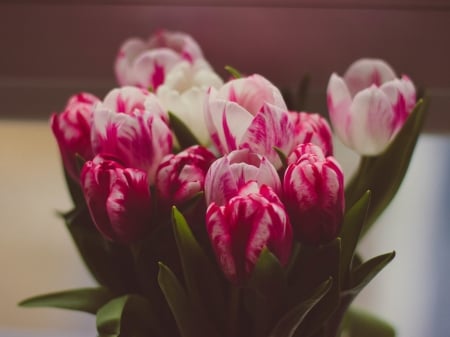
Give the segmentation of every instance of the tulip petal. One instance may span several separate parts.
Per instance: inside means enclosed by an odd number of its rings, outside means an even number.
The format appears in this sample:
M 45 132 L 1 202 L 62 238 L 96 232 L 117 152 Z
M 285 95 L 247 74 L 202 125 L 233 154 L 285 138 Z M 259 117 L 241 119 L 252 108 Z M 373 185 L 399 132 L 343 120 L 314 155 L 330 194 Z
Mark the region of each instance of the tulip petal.
M 380 59 L 374 59 L 364 58 L 356 61 L 349 67 L 344 76 L 344 79 L 352 96 L 355 96 L 359 92 L 373 85 L 380 87 L 384 83 L 395 79 L 396 75 L 393 69 L 384 61 Z
M 350 146 L 360 154 L 369 155 L 375 155 L 380 153 L 387 147 L 394 133 L 394 111 L 386 94 L 382 91 L 374 86 L 359 92 L 355 97 L 350 108 L 348 129 Z
M 115 72 L 117 80 L 120 85 L 127 85 L 131 84 L 135 80 L 129 75 L 132 75 L 131 70 L 132 65 L 137 56 L 141 53 L 147 49 L 147 45 L 142 39 L 134 38 L 130 38 L 123 43 L 116 58 L 115 65 Z

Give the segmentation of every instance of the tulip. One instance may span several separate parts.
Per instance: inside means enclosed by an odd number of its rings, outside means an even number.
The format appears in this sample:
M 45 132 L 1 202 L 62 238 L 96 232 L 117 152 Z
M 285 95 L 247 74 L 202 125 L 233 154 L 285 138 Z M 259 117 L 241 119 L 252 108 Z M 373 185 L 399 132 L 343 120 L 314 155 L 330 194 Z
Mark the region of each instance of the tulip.
M 248 149 L 236 150 L 225 156 L 220 158 L 213 163 L 206 174 L 205 183 L 205 195 L 207 206 L 213 202 L 219 206 L 225 205 L 228 200 L 239 194 L 242 188 L 248 183 L 252 181 L 256 182 L 258 186 L 265 185 L 269 186 L 273 189 L 275 193 L 280 194 L 281 190 L 281 182 L 275 167 L 264 157 L 252 152 Z
M 216 158 L 210 151 L 203 147 L 199 146 L 192 146 L 177 154 L 170 154 L 164 157 L 160 165 L 156 174 L 156 186 L 159 197 L 165 206 L 181 205 L 195 197 L 198 193 L 203 191 L 206 172 L 211 164 Z
M 115 72 L 119 85 L 132 85 L 141 87 L 146 89 L 150 87 L 156 91 L 160 85 L 164 83 L 167 73 L 179 62 L 186 60 L 190 62 L 203 58 L 202 52 L 196 41 L 190 36 L 186 34 L 178 32 L 160 31 L 149 39 L 147 42 L 137 38 L 133 38 L 129 39 L 123 43 L 117 56 L 115 63 Z
M 333 154 L 333 142 L 331 129 L 325 118 L 316 113 L 296 112 L 290 112 L 289 116 L 293 125 L 295 130 L 295 144 L 299 144 L 312 143 L 319 146 L 323 151 L 326 157 Z
M 122 165 L 114 161 L 97 155 L 93 160 L 85 163 L 81 173 L 81 183 L 88 208 L 94 223 L 103 236 L 109 240 L 119 242 L 125 244 L 129 244 L 135 241 L 150 228 L 151 222 L 151 199 L 149 185 L 146 172 L 136 169 L 123 167 Z
M 290 164 L 294 164 L 304 155 L 311 155 L 315 156 L 319 160 L 325 160 L 325 155 L 321 147 L 318 146 L 312 143 L 303 143 L 305 144 L 300 144 L 294 149 L 288 157 L 287 160 L 287 164 L 290 165 Z
M 247 148 L 268 158 L 271 163 L 278 169 L 283 165 L 274 147 L 281 149 L 285 153 L 290 153 L 294 145 L 294 127 L 290 121 L 286 105 L 279 90 L 267 80 L 259 75 L 253 75 L 245 78 L 231 80 L 218 90 L 211 88 L 208 92 L 205 106 L 206 124 L 212 140 L 220 153 L 225 154 L 237 149 Z
M 270 187 L 263 185 L 257 193 L 235 196 L 222 206 L 212 203 L 208 208 L 206 215 L 207 232 L 218 262 L 224 274 L 232 283 L 240 284 L 249 278 L 262 251 L 266 247 L 277 257 L 283 266 L 287 264 L 290 255 L 292 243 L 292 230 L 289 220 L 282 204 Z
M 204 111 L 204 103 L 207 89 L 210 87 L 218 88 L 223 85 L 223 81 L 211 68 L 204 60 L 200 59 L 192 63 L 186 61 L 180 62 L 167 74 L 164 84 L 158 87 L 157 95 L 164 107 L 175 115 L 184 122 L 201 144 L 206 145 L 210 142 L 209 134 L 205 124 Z
M 93 106 L 100 100 L 96 97 L 88 93 L 80 93 L 70 98 L 63 112 L 59 114 L 53 113 L 50 120 L 52 130 L 57 141 L 65 168 L 69 174 L 75 181 L 79 182 L 79 172 L 77 164 L 76 155 L 80 156 L 87 161 L 93 158 L 93 152 L 90 142 L 90 138 Z
M 343 172 L 339 165 L 334 158 L 329 156 L 325 158 L 323 154 L 319 155 L 310 152 L 306 152 L 294 163 L 289 165 L 286 170 L 283 183 L 285 203 L 292 223 L 295 237 L 302 243 L 313 245 L 318 245 L 326 243 L 337 237 L 341 226 L 344 212 L 344 193 Z M 320 147 L 313 147 L 312 151 L 320 153 Z
M 172 148 L 172 134 L 169 128 L 163 120 L 157 115 L 146 110 L 142 111 L 136 110 L 129 114 L 121 113 L 117 113 L 100 106 L 94 112 L 92 132 L 91 136 L 94 153 L 99 154 L 106 154 L 115 158 L 125 166 L 140 169 L 147 172 L 150 183 L 153 184 L 157 168 L 163 157 L 171 152 Z
M 413 84 L 407 76 L 397 79 L 393 70 L 383 60 L 361 59 L 350 66 L 343 78 L 333 73 L 330 79 L 327 91 L 328 107 L 332 124 L 338 136 L 345 145 L 363 155 L 370 156 L 378 155 L 384 151 L 404 124 L 416 102 L 416 92 Z

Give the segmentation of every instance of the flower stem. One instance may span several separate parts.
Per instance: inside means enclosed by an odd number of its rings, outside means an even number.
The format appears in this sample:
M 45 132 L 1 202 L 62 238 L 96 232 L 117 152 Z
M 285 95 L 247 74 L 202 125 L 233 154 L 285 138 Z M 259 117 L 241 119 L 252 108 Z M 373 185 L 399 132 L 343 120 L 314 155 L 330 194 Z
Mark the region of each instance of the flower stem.
M 239 328 L 239 314 L 240 302 L 241 292 L 240 288 L 235 286 L 231 286 L 230 290 L 229 323 L 229 337 L 236 337 L 238 336 Z

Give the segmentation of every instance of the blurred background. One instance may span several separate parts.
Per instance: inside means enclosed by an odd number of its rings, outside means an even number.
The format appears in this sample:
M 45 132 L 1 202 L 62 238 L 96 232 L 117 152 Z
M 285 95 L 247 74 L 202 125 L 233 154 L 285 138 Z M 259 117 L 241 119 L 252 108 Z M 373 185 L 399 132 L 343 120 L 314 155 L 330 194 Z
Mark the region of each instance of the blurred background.
M 376 313 L 396 326 L 400 337 L 449 337 L 450 292 L 447 288 L 450 271 L 450 90 L 450 2 L 446 0 L 296 0 L 209 0 L 136 0 L 52 1 L 0 0 L 0 181 L 0 264 L 3 272 L 0 281 L 0 336 L 86 336 L 95 334 L 95 318 L 85 314 L 52 309 L 23 309 L 16 306 L 17 301 L 32 295 L 71 288 L 93 286 L 94 282 L 85 270 L 63 224 L 56 216 L 56 210 L 68 210 L 71 205 L 65 189 L 58 151 L 47 123 L 50 113 L 61 110 L 70 95 L 81 90 L 91 92 L 102 98 L 114 85 L 113 62 L 120 43 L 132 36 L 145 38 L 158 29 L 182 30 L 190 34 L 202 45 L 205 56 L 221 75 L 225 75 L 224 66 L 228 64 L 245 73 L 261 73 L 279 86 L 290 90 L 295 102 L 300 80 L 308 74 L 311 79 L 306 109 L 326 114 L 325 90 L 331 72 L 343 73 L 354 60 L 361 57 L 377 57 L 387 60 L 399 74 L 408 74 L 419 87 L 425 88 L 432 101 L 424 135 L 420 139 L 407 176 L 395 200 L 364 240 L 360 249 L 365 258 L 396 249 L 397 257 L 361 295 L 356 304 Z M 358 157 L 337 143 L 337 156 L 349 177 L 357 164 Z

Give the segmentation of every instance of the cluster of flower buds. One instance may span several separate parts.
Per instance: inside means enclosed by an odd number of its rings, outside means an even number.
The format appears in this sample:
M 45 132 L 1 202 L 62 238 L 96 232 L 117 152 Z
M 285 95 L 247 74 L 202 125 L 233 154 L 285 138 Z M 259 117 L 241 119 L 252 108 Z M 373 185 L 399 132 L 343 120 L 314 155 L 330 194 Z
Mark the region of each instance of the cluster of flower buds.
M 115 69 L 120 88 L 111 90 L 102 101 L 86 92 L 71 97 L 63 113 L 52 115 L 51 124 L 67 171 L 74 181 L 79 183 L 94 223 L 106 239 L 129 245 L 150 233 L 154 227 L 167 224 L 167 210 L 174 205 L 181 207 L 200 195 L 206 213 L 200 216 L 223 273 L 232 283 L 241 283 L 248 279 L 263 249 L 268 248 L 285 266 L 288 262 L 294 240 L 316 246 L 329 242 L 339 235 L 344 213 L 344 179 L 342 170 L 333 155 L 332 131 L 326 120 L 318 114 L 290 111 L 277 87 L 260 75 L 232 79 L 224 84 L 205 59 L 199 45 L 187 34 L 161 31 L 147 42 L 137 39 L 125 41 L 116 59 Z M 342 78 L 333 73 L 328 86 L 328 104 L 332 126 L 343 143 L 364 155 L 375 155 L 384 150 L 405 122 L 415 103 L 415 88 L 406 75 L 399 79 L 387 64 L 379 60 L 364 59 L 354 63 Z M 178 141 L 172 127 L 169 112 L 175 114 L 199 140 L 199 144 L 174 153 Z M 78 156 L 86 161 L 80 172 Z

